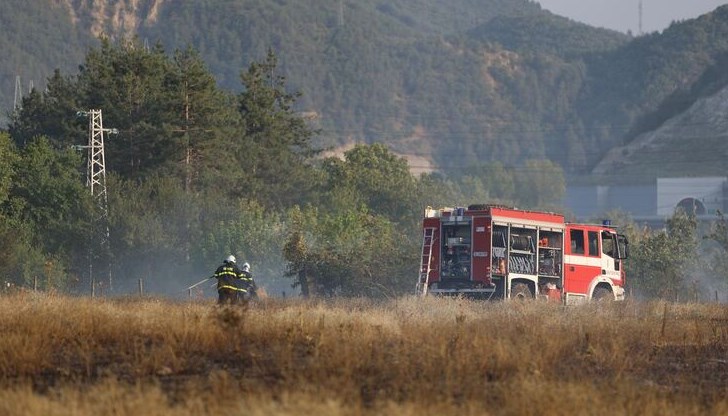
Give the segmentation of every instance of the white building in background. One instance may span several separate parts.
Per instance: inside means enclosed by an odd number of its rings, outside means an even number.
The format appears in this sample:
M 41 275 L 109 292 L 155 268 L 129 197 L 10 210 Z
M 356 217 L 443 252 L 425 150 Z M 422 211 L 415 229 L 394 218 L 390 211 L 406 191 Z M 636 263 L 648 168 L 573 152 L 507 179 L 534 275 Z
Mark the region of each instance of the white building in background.
M 726 212 L 728 204 L 728 177 L 704 177 L 686 178 L 659 178 L 651 185 L 571 186 L 567 186 L 564 206 L 580 220 L 595 220 L 601 218 L 606 212 L 619 210 L 630 214 L 635 221 L 653 224 L 661 224 L 667 218 L 673 215 L 677 207 L 681 207 L 688 212 L 693 212 L 702 220 L 714 220 L 718 211 Z
M 657 215 L 666 217 L 672 215 L 677 207 L 682 207 L 687 212 L 693 212 L 697 215 L 708 215 L 715 216 L 718 210 L 725 211 L 727 177 L 703 177 L 701 178 L 657 178 Z

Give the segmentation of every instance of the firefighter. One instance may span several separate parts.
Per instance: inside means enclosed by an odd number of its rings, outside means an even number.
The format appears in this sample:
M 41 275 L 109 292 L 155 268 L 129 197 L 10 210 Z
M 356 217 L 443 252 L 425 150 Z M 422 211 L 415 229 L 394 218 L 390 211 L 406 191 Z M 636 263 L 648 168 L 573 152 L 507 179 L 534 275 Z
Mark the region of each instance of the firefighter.
M 253 299 L 257 298 L 257 286 L 250 271 L 250 267 L 249 263 L 245 262 L 242 267 L 242 275 L 241 279 L 246 290 L 246 292 L 241 294 L 243 299 Z
M 236 264 L 236 259 L 232 254 L 226 258 L 221 266 L 219 266 L 212 277 L 217 278 L 218 300 L 218 304 L 232 304 L 237 303 L 247 292 L 248 285 L 245 276 L 240 268 Z

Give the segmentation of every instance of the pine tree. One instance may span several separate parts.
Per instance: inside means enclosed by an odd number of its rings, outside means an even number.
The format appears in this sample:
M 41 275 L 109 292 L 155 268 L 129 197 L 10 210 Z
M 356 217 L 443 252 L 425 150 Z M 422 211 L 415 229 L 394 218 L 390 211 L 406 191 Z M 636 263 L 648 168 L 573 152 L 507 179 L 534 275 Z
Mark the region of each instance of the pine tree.
M 258 199 L 269 205 L 276 206 L 289 206 L 293 203 L 302 201 L 305 193 L 313 187 L 314 172 L 309 165 L 310 159 L 318 153 L 311 143 L 316 131 L 309 127 L 304 118 L 293 109 L 300 92 L 290 93 L 286 91 L 285 78 L 276 74 L 277 58 L 270 49 L 263 63 L 254 63 L 241 75 L 244 91 L 238 95 L 238 106 L 242 120 L 245 148 L 240 156 L 248 177 L 245 190 L 247 196 Z

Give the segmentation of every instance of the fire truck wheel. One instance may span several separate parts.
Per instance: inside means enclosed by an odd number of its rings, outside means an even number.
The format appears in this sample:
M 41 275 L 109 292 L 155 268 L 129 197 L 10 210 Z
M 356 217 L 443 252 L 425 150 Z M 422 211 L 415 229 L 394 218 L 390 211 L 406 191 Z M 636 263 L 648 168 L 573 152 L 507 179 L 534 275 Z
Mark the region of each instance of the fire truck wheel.
M 512 286 L 511 291 L 511 299 L 523 300 L 532 299 L 533 295 L 529 287 L 526 283 L 517 283 Z
M 608 302 L 614 300 L 614 296 L 610 290 L 606 288 L 602 287 L 598 287 L 594 290 L 592 298 L 596 301 L 601 302 Z

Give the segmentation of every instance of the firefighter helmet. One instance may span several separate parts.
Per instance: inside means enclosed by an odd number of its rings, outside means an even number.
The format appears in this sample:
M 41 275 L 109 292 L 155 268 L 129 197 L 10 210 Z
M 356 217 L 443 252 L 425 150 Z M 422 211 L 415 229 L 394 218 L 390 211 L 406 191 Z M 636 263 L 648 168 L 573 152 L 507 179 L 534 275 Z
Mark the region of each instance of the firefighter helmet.
M 224 261 L 224 262 L 229 263 L 236 263 L 236 259 L 235 256 L 231 255 L 229 255 Z
M 248 272 L 250 271 L 250 267 L 249 262 L 248 264 L 247 262 L 243 264 L 242 269 L 243 271 Z

